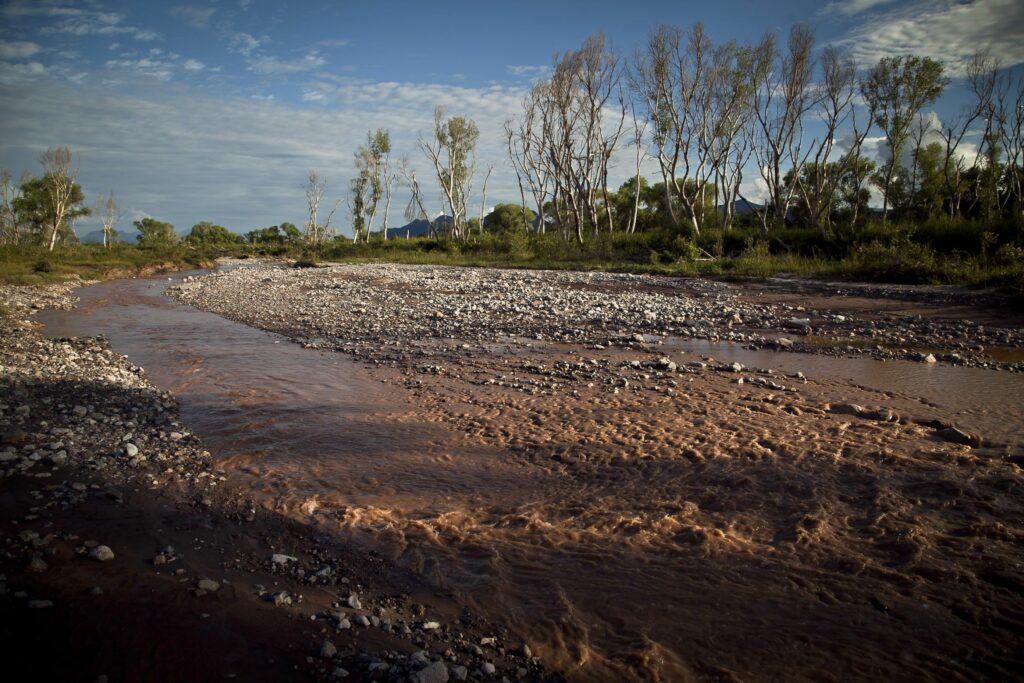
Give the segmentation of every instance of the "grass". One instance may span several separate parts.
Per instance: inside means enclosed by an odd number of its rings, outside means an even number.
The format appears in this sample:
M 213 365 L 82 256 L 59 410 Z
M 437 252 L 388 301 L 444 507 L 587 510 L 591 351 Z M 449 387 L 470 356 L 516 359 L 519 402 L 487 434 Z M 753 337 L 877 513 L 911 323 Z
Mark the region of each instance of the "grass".
M 603 233 L 580 244 L 554 233 L 530 234 L 473 235 L 458 241 L 445 238 L 377 239 L 357 244 L 343 238 L 315 247 L 304 245 L 278 245 L 270 249 L 250 249 L 248 253 L 295 259 L 299 266 L 312 266 L 321 261 L 388 261 L 397 263 L 566 270 L 593 270 L 691 276 L 760 279 L 784 274 L 796 277 L 900 283 L 952 284 L 999 287 L 1024 300 L 1024 234 L 1019 223 L 937 220 L 914 223 L 873 223 L 854 229 L 840 227 L 825 237 L 819 231 L 790 227 L 774 230 L 768 240 L 763 240 L 756 225 L 748 225 L 726 230 L 711 228 L 694 240 L 667 230 Z M 117 245 L 107 251 L 98 245 L 70 245 L 51 252 L 31 246 L 0 246 L 0 281 L 30 284 L 75 278 L 100 279 L 208 265 L 213 257 L 227 252 L 203 251 L 183 244 L 161 247 Z M 246 252 L 235 245 L 229 252 L 237 256 Z
M 132 245 L 116 245 L 107 250 L 99 245 L 77 245 L 59 246 L 51 252 L 41 247 L 24 245 L 8 245 L 0 247 L 0 282 L 25 285 L 64 281 L 71 279 L 98 280 L 199 267 L 210 264 L 210 255 L 180 246 L 156 247 L 140 247 Z

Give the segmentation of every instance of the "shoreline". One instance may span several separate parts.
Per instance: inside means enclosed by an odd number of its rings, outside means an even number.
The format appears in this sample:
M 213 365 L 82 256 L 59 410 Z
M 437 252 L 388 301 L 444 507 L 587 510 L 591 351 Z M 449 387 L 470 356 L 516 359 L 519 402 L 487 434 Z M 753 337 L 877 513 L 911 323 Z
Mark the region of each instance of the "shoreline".
M 22 658 L 37 679 L 105 677 L 109 680 L 163 680 L 233 678 L 244 680 L 360 680 L 364 678 L 440 680 L 442 670 L 453 680 L 489 678 L 488 665 L 515 680 L 552 680 L 534 659 L 524 656 L 514 635 L 462 610 L 451 599 L 366 549 L 344 545 L 309 525 L 281 517 L 224 485 L 225 476 L 200 441 L 179 418 L 174 397 L 153 387 L 140 369 L 96 338 L 46 339 L 30 319 L 33 309 L 72 306 L 74 282 L 40 287 L 1 286 L 0 297 L 9 308 L 0 337 L 0 380 L 5 398 L 0 413 L 2 492 L 0 605 L 6 614 L 0 637 L 8 654 Z M 59 658 L 46 657 L 52 642 L 74 643 Z

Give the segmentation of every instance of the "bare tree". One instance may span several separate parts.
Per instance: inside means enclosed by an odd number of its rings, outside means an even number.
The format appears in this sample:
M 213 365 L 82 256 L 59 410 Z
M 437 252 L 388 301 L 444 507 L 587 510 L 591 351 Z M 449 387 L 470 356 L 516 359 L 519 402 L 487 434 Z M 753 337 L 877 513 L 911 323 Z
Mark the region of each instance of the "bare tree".
M 340 200 L 334 204 L 323 223 L 319 223 L 319 208 L 326 190 L 326 178 L 321 177 L 315 169 L 311 169 L 308 174 L 305 191 L 308 213 L 305 238 L 307 242 L 314 245 L 322 242 L 330 235 L 332 218 L 340 203 Z
M 647 120 L 640 122 L 635 105 L 630 108 L 633 125 L 632 131 L 635 156 L 634 194 L 630 217 L 627 226 L 627 230 L 630 234 L 635 232 L 638 218 L 641 189 L 641 177 L 640 173 L 642 164 L 648 155 L 644 145 L 644 139 L 647 126 Z
M 17 213 L 14 208 L 15 201 L 20 195 L 19 189 L 13 184 L 11 171 L 3 168 L 0 172 L 0 244 L 17 244 L 21 239 L 20 228 Z
M 993 114 L 997 139 L 1006 156 L 1006 161 L 1000 183 L 1004 189 L 1000 196 L 1000 211 L 1006 212 L 1010 204 L 1014 204 L 1018 213 L 1024 214 L 1024 191 L 1022 191 L 1022 182 L 1024 174 L 1024 80 L 1017 79 L 1013 89 L 1014 81 L 1008 69 L 1000 77 L 995 93 Z
M 822 79 L 815 97 L 816 103 L 814 110 L 818 116 L 824 134 L 810 143 L 809 149 L 812 153 L 803 171 L 795 174 L 798 187 L 810 225 L 826 235 L 831 227 L 831 218 L 840 183 L 849 170 L 859 162 L 859 154 L 871 124 L 874 112 L 869 108 L 866 116 L 858 120 L 856 108 L 854 104 L 857 88 L 856 66 L 853 60 L 833 46 L 825 46 L 820 57 Z M 837 161 L 831 161 L 841 128 L 852 125 L 850 148 L 856 154 L 843 154 Z
M 757 48 L 753 97 L 754 127 L 754 157 L 768 192 L 768 205 L 760 211 L 763 235 L 767 236 L 770 217 L 778 224 L 784 223 L 797 191 L 797 179 L 810 153 L 804 143 L 804 116 L 816 103 L 816 95 L 810 87 L 814 64 L 813 54 L 814 34 L 804 23 L 792 26 L 785 54 L 777 49 L 774 36 L 768 33 Z
M 435 108 L 434 135 L 431 139 L 420 138 L 418 142 L 421 149 L 434 166 L 435 173 L 451 214 L 452 223 L 451 228 L 452 236 L 458 238 L 463 236 L 463 225 L 466 214 L 466 205 L 469 188 L 475 168 L 475 148 L 480 132 L 473 120 L 460 117 L 444 118 L 445 112 L 443 107 L 439 106 Z
M 677 28 L 663 25 L 649 38 L 645 53 L 636 56 L 632 80 L 634 92 L 646 108 L 648 118 L 654 125 L 652 139 L 664 185 L 666 207 L 673 225 L 678 228 L 681 224 L 676 207 L 681 208 L 692 232 L 699 236 L 709 218 L 708 208 L 720 190 L 727 200 L 727 215 L 731 216 L 731 206 L 750 147 L 741 139 L 751 110 L 750 100 L 753 89 L 750 51 L 728 44 L 716 48 L 701 23 L 695 23 L 685 35 Z
M 493 169 L 493 164 L 489 164 L 483 181 L 481 207 L 479 217 L 479 224 L 478 228 L 480 234 L 483 234 L 483 223 L 485 215 L 486 206 L 487 186 L 488 181 Z
M 67 219 L 72 205 L 79 168 L 77 163 L 72 167 L 73 155 L 67 147 L 50 148 L 40 156 L 40 160 L 44 173 L 43 181 L 51 203 L 51 212 L 47 233 L 44 237 L 50 251 L 54 249 L 59 234 Z
M 105 249 L 111 246 L 116 234 L 114 227 L 119 217 L 119 209 L 112 190 L 106 197 L 100 200 L 97 207 L 97 214 L 100 218 L 103 236 L 103 245 Z
M 544 233 L 547 224 L 546 205 L 551 192 L 552 177 L 546 156 L 549 142 L 546 136 L 549 129 L 544 123 L 546 111 L 548 83 L 541 83 L 533 86 L 523 102 L 524 116 L 522 122 L 507 121 L 505 125 L 506 139 L 509 157 L 517 174 L 521 195 L 523 221 L 527 222 L 524 181 L 528 187 L 537 209 L 538 219 L 538 231 Z
M 966 161 L 958 152 L 960 145 L 972 126 L 980 119 L 984 119 L 987 126 L 995 116 L 994 99 L 999 69 L 998 61 L 982 52 L 976 52 L 967 64 L 967 83 L 974 96 L 972 101 L 964 105 L 959 114 L 948 119 L 939 132 L 944 144 L 943 176 L 949 200 L 949 211 L 951 216 L 959 215 L 964 186 L 964 173 L 966 169 Z
M 752 49 L 731 42 L 718 47 L 715 52 L 712 94 L 712 103 L 714 124 L 711 137 L 712 152 L 710 160 L 714 173 L 715 192 L 722 207 L 721 218 L 723 228 L 727 230 L 731 227 L 735 216 L 735 206 L 743 176 L 743 170 L 752 153 L 752 137 L 747 134 L 752 116 L 752 99 L 754 84 L 754 54 Z
M 405 208 L 404 215 L 407 221 L 424 220 L 428 222 L 430 236 L 436 236 L 434 225 L 426 208 L 423 193 L 416 176 L 416 171 L 410 167 L 407 157 L 403 157 L 399 163 L 399 171 L 403 178 L 405 186 L 410 190 L 410 199 Z

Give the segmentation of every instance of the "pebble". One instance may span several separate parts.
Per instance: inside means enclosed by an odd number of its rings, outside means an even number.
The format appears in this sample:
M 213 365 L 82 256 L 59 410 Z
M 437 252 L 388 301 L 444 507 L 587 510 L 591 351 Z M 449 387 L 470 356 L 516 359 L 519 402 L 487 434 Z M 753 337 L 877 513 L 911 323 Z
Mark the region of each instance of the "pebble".
M 113 560 L 115 556 L 113 551 L 107 545 L 98 545 L 89 552 L 90 558 L 100 562 L 105 562 Z
M 220 589 L 221 585 L 219 582 L 206 578 L 202 578 L 196 583 L 197 588 L 208 593 L 216 592 Z
M 337 649 L 335 645 L 331 642 L 325 640 L 322 644 L 320 650 L 320 657 L 328 659 L 335 657 L 337 653 Z

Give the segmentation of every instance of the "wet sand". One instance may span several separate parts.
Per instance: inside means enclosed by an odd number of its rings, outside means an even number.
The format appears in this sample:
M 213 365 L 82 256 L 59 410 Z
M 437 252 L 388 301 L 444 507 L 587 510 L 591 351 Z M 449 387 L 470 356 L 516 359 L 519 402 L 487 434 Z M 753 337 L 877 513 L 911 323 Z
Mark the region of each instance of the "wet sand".
M 993 361 L 992 347 L 1014 354 L 1020 349 L 1020 329 L 1012 325 L 949 316 L 945 325 L 928 320 L 928 310 L 951 306 L 946 292 L 885 309 L 832 294 L 798 305 L 791 290 L 780 295 L 719 283 L 588 275 L 380 266 L 349 266 L 305 271 L 262 267 L 186 282 L 173 294 L 201 308 L 358 360 L 346 372 L 358 382 L 369 382 L 365 433 L 333 440 L 311 434 L 302 456 L 238 448 L 224 462 L 264 506 L 375 550 L 454 594 L 457 600 L 507 623 L 551 667 L 575 680 L 1014 680 L 1020 678 L 1024 606 L 1022 473 L 1024 387 L 1013 363 Z M 811 318 L 815 334 L 834 341 L 809 350 L 838 357 L 863 354 L 845 342 L 851 334 L 914 341 L 895 358 L 919 358 L 939 374 L 930 398 L 912 386 L 875 386 L 837 375 L 797 374 L 790 351 L 776 367 L 739 367 L 672 345 L 673 338 L 730 339 L 760 349 L 783 335 L 799 346 L 802 338 L 786 325 L 794 318 Z M 958 410 L 955 392 L 958 370 L 991 373 L 991 404 Z M 329 388 L 305 390 L 311 408 L 329 402 Z M 937 363 L 926 362 L 920 346 L 936 349 Z M 962 295 L 957 310 L 972 310 Z

